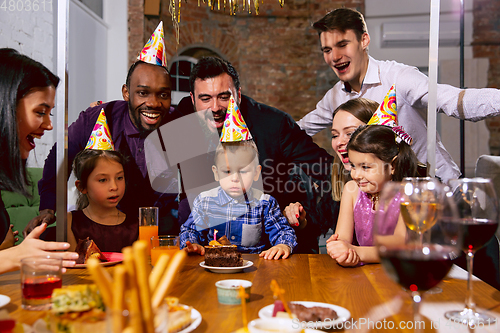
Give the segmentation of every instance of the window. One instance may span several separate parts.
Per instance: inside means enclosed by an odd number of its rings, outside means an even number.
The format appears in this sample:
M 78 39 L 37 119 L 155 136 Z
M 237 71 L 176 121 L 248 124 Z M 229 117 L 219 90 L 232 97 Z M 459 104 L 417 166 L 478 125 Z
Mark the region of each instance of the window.
M 103 0 L 78 0 L 84 4 L 93 12 L 98 16 L 101 18 L 103 18 Z
M 178 56 L 171 61 L 170 71 L 172 91 L 172 105 L 177 105 L 183 97 L 188 96 L 190 92 L 189 81 L 189 76 L 190 76 L 192 67 L 199 61 L 195 58 L 187 56 Z

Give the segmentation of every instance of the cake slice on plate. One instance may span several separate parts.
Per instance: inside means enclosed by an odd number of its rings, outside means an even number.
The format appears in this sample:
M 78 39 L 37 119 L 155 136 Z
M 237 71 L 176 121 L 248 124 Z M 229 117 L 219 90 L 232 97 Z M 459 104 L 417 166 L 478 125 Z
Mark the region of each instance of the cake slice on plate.
M 90 257 L 98 258 L 102 262 L 106 262 L 108 261 L 97 246 L 93 240 L 90 240 L 88 236 L 85 240 L 79 240 L 76 247 L 75 252 L 77 252 L 79 256 L 77 260 L 76 259 L 76 264 L 85 264 Z
M 205 246 L 205 265 L 213 267 L 239 267 L 243 266 L 243 260 L 241 256 L 241 253 L 237 251 L 237 246 L 230 243 L 226 236 L 223 236 L 216 241 L 211 241 L 208 246 Z

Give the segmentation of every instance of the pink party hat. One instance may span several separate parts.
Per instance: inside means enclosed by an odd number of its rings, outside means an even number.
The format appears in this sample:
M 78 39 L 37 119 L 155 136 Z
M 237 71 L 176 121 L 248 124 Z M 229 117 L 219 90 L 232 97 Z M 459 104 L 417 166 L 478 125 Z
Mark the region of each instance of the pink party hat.
M 137 59 L 154 65 L 157 65 L 166 67 L 167 65 L 164 38 L 163 22 L 161 21 L 140 53 Z
M 114 145 L 112 140 L 105 113 L 103 108 L 100 113 L 89 139 L 85 149 L 108 150 L 114 150 Z
M 396 89 L 394 84 L 393 84 L 384 99 L 379 108 L 373 115 L 367 124 L 370 125 L 384 125 L 390 127 L 394 133 L 398 135 L 397 141 L 400 142 L 401 140 L 405 141 L 408 145 L 412 145 L 412 138 L 404 130 L 402 126 L 398 126 L 397 115 L 396 93 Z
M 231 95 L 230 101 L 228 106 L 226 115 L 220 139 L 221 142 L 235 142 L 240 141 L 251 140 L 252 136 L 245 122 L 237 105 L 233 96 Z

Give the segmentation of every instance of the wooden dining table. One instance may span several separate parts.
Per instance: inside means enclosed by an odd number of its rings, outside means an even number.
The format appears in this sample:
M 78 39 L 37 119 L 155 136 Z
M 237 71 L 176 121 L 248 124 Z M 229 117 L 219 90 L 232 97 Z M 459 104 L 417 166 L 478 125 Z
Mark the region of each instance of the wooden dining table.
M 247 318 L 251 320 L 258 318 L 260 309 L 275 302 L 270 286 L 271 279 L 275 279 L 285 292 L 284 297 L 289 301 L 311 301 L 336 305 L 347 309 L 351 316 L 343 325 L 337 325 L 335 331 L 350 330 L 364 332 L 369 331 L 373 328 L 383 331 L 400 332 L 413 331 L 412 308 L 409 294 L 389 278 L 380 264 L 373 264 L 350 268 L 341 267 L 326 254 L 295 254 L 284 260 L 265 260 L 255 255 L 244 254 L 243 259 L 252 261 L 253 265 L 241 272 L 229 274 L 214 273 L 199 266 L 204 257 L 190 255 L 179 273 L 169 296 L 179 297 L 180 303 L 191 306 L 201 314 L 202 318 L 200 325 L 192 332 L 233 332 L 243 326 L 242 305 L 226 305 L 218 302 L 215 284 L 218 280 L 231 279 L 244 279 L 252 282 L 250 297 L 247 306 Z M 423 332 L 470 332 L 466 326 L 458 323 L 450 323 L 444 316 L 444 312 L 449 309 L 458 310 L 463 308 L 467 285 L 466 279 L 447 276 L 439 286 L 443 292 L 424 295 L 420 311 L 422 315 L 418 324 Z M 11 297 L 11 302 L 3 308 L 7 310 L 12 318 L 30 325 L 47 314 L 42 311 L 28 311 L 21 308 L 20 272 L 12 272 L 0 275 L 0 294 Z M 477 306 L 500 319 L 500 291 L 477 279 L 474 283 L 474 299 Z M 81 284 L 93 283 L 87 269 L 68 269 L 63 278 L 63 285 Z M 500 323 L 477 328 L 474 332 L 500 332 Z M 105 268 L 112 273 L 114 266 Z M 328 327 L 320 331 L 329 331 Z

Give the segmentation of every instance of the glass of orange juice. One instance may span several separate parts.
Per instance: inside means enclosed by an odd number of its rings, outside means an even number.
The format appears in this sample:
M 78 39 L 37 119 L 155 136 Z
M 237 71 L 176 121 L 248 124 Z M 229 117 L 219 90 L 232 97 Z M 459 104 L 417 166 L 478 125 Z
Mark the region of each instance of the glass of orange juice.
M 162 235 L 156 236 L 151 237 L 151 262 L 154 267 L 159 257 L 162 253 L 166 253 L 171 257 L 178 251 L 180 250 L 179 241 L 179 236 L 171 235 Z
M 158 207 L 139 207 L 139 239 L 147 242 L 148 248 L 148 253 L 151 254 L 151 237 L 158 236 L 158 220 L 159 212 Z

